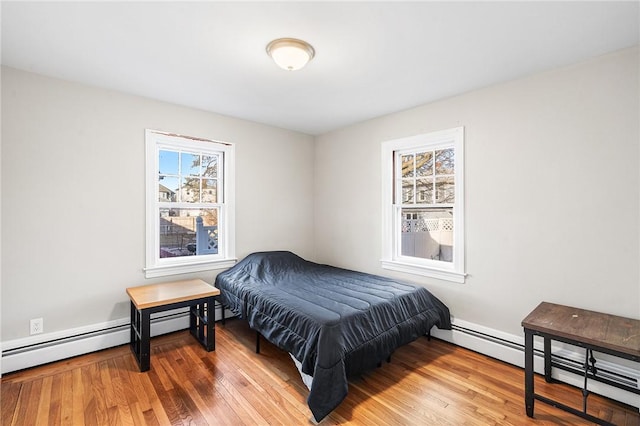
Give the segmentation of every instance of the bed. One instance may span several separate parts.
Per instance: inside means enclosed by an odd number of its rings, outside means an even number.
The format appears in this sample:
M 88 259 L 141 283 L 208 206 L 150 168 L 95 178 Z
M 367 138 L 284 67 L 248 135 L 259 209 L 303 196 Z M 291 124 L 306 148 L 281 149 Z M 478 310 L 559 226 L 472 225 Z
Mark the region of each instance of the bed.
M 434 325 L 442 329 L 451 329 L 449 309 L 425 288 L 383 277 L 310 262 L 289 251 L 253 253 L 228 270 L 217 276 L 215 286 L 221 290 L 221 302 L 239 317 L 247 320 L 250 326 L 270 342 L 290 353 L 303 373 L 312 377 L 307 403 L 316 421 L 320 421 L 341 403 L 348 391 L 348 378 L 374 368 L 390 356 L 395 349 L 427 334 Z

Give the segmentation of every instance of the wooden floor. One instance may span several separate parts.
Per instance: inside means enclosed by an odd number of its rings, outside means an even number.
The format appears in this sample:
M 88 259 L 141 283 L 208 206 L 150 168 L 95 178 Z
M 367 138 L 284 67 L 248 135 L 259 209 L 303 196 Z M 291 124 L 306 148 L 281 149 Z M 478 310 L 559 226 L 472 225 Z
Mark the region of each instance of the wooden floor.
M 3 425 L 183 425 L 259 425 L 266 424 L 303 425 L 314 424 L 305 401 L 308 394 L 288 354 L 263 341 L 261 355 L 254 354 L 255 335 L 243 321 L 235 319 L 217 327 L 216 351 L 208 353 L 185 331 L 152 339 L 151 371 L 141 374 L 127 345 L 7 375 L 1 379 L 1 420 Z M 395 352 L 390 363 L 350 382 L 348 397 L 320 425 L 570 425 L 589 424 L 574 416 L 538 402 L 533 420 L 525 416 L 523 398 L 523 370 L 439 340 L 421 338 Z M 592 394 L 589 398 L 590 412 L 617 425 L 640 425 L 639 411 Z M 577 407 L 581 407 L 580 391 L 565 385 L 549 385 L 536 376 L 536 391 Z

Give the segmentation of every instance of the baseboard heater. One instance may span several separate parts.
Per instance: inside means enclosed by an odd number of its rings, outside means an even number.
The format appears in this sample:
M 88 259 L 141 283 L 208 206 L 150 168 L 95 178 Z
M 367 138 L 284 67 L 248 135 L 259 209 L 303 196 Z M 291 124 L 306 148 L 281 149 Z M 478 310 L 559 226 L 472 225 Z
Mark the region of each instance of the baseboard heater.
M 1 370 L 3 374 L 36 366 L 129 343 L 129 318 L 125 318 L 105 323 L 41 336 L 34 336 L 3 343 L 2 351 Z M 451 330 L 440 330 L 434 327 L 431 332 L 432 336 L 517 366 L 523 367 L 524 357 L 524 346 L 522 338 L 459 320 L 454 319 Z M 561 380 L 581 388 L 581 377 L 572 372 L 583 368 L 584 354 L 566 349 L 554 350 L 553 361 L 561 367 L 554 369 L 554 375 L 562 376 Z M 614 382 L 640 388 L 640 370 L 604 360 L 597 360 L 598 374 Z M 184 310 L 171 312 L 152 317 L 151 324 L 151 335 L 156 336 L 188 328 L 188 312 Z M 606 385 L 594 384 L 592 391 L 636 407 L 640 404 L 636 395 Z M 537 372 L 542 372 L 543 350 L 535 347 L 534 352 Z M 216 321 L 222 317 L 220 307 L 216 306 Z M 234 316 L 227 310 L 227 318 Z
M 633 387 L 639 388 L 640 380 L 636 377 L 632 377 L 616 371 L 612 371 L 606 368 L 611 368 L 610 363 L 601 360 L 597 361 L 598 371 L 598 375 L 613 382 Z M 506 347 L 518 350 L 524 354 L 524 345 L 467 328 L 455 325 L 451 325 L 453 330 L 468 334 L 485 340 L 492 343 L 496 343 Z M 556 353 L 552 355 L 552 361 L 558 365 L 558 368 L 562 368 L 569 372 L 580 371 L 584 368 L 583 361 L 572 359 Z M 543 350 L 539 349 L 534 349 L 534 356 L 543 357 Z
M 468 326 L 454 323 L 451 331 L 438 330 L 434 328 L 432 335 L 455 344 L 518 366 L 523 368 L 524 356 L 524 343 L 517 342 L 517 335 L 511 341 L 508 334 L 505 338 L 495 336 L 502 334 L 498 332 L 492 333 L 475 329 Z M 597 359 L 596 364 L 598 376 L 612 383 L 610 387 L 596 382 L 591 382 L 589 387 L 592 392 L 620 401 L 639 408 L 640 402 L 636 394 L 613 387 L 618 384 L 640 389 L 640 370 L 611 362 L 605 359 Z M 552 348 L 552 360 L 554 364 L 554 376 L 562 376 L 561 381 L 581 388 L 583 384 L 584 352 L 580 347 L 574 350 L 563 348 Z M 534 356 L 537 363 L 535 371 L 542 374 L 544 354 L 541 346 L 534 348 Z M 501 351 L 496 346 L 502 347 Z
M 468 328 L 460 326 L 461 325 L 452 324 L 452 330 L 461 332 L 474 337 L 480 338 L 488 342 L 499 344 L 506 347 L 519 350 L 524 353 L 524 345 L 516 343 L 506 339 L 497 337 L 489 334 Z
M 128 317 L 118 320 L 41 336 L 32 336 L 3 343 L 0 369 L 3 374 L 53 362 L 126 344 L 130 342 L 130 322 Z M 153 337 L 189 328 L 189 315 L 187 310 L 180 310 L 153 316 L 151 320 L 151 336 Z M 216 319 L 220 316 L 216 311 Z
M 13 348 L 1 351 L 3 358 L 35 350 L 50 348 L 57 345 L 68 344 L 78 341 L 94 337 L 102 336 L 115 333 L 121 331 L 129 332 L 129 320 L 121 324 L 108 327 L 66 336 Z M 151 322 L 157 324 L 166 321 L 187 317 L 187 312 L 181 312 L 164 315 L 152 318 Z M 128 343 L 128 341 L 123 343 Z

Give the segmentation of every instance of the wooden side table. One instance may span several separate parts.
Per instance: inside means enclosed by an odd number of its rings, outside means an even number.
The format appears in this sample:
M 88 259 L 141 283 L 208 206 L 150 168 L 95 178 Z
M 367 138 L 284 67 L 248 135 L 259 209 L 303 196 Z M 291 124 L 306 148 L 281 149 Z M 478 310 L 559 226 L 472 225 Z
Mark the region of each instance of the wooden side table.
M 640 320 L 633 319 L 545 302 L 543 302 L 522 321 L 525 335 L 525 403 L 527 416 L 534 417 L 534 401 L 537 400 L 569 412 L 592 422 L 603 425 L 610 425 L 610 423 L 587 413 L 587 398 L 590 392 L 587 387 L 588 380 L 594 380 L 635 393 L 640 394 L 638 387 L 613 381 L 602 375 L 596 365 L 594 351 L 634 361 L 640 363 Z M 547 382 L 555 382 L 552 378 L 552 367 L 561 369 L 584 376 L 583 399 L 583 408 L 579 410 L 535 393 L 534 388 L 534 368 L 533 364 L 534 340 L 535 335 L 544 338 L 544 375 Z M 568 343 L 585 349 L 585 359 L 582 370 L 552 360 L 551 347 L 552 340 Z
M 126 291 L 131 300 L 130 345 L 142 372 L 150 370 L 150 317 L 153 313 L 190 306 L 190 332 L 202 345 L 208 351 L 215 350 L 215 326 L 214 305 L 215 297 L 220 294 L 220 290 L 199 279 L 170 282 L 127 288 Z

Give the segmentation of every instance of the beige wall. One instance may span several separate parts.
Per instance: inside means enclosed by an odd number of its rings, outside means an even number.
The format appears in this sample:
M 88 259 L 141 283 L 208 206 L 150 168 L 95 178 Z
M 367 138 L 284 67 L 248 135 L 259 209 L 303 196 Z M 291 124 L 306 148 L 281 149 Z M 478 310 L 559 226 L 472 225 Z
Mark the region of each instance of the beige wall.
M 2 68 L 2 341 L 28 336 L 30 318 L 44 318 L 45 333 L 96 324 L 129 316 L 125 287 L 189 276 L 168 277 L 146 281 L 143 276 L 145 239 L 144 164 L 144 130 L 148 128 L 231 142 L 236 144 L 236 245 L 238 258 L 257 250 L 288 249 L 307 257 L 313 257 L 313 137 L 219 115 L 44 77 L 9 68 Z M 192 274 L 213 283 L 215 272 Z
M 259 250 L 288 249 L 310 259 L 379 274 L 392 275 L 427 286 L 450 306 L 453 317 L 519 336 L 521 319 L 543 299 L 639 318 L 640 308 L 639 244 L 640 188 L 638 49 L 631 49 L 568 67 L 396 113 L 314 138 L 293 132 L 210 113 L 44 77 L 8 68 L 2 68 L 2 341 L 28 336 L 29 318 L 43 317 L 45 333 L 126 318 L 129 310 L 124 288 L 156 281 L 143 279 L 144 247 L 144 128 L 149 128 L 235 142 L 237 152 L 237 257 Z M 459 126 L 465 126 L 466 184 L 466 283 L 461 285 L 381 270 L 381 146 L 382 141 Z M 215 273 L 195 274 L 212 283 Z
M 521 335 L 520 321 L 542 300 L 640 318 L 639 236 L 639 124 L 638 49 L 628 49 L 584 63 L 473 92 L 351 126 L 316 138 L 315 177 L 315 242 L 318 261 L 384 275 L 391 275 L 425 285 L 446 302 L 455 318 L 516 335 Z M 466 240 L 466 283 L 461 285 L 381 269 L 381 141 L 460 126 L 465 126 Z

